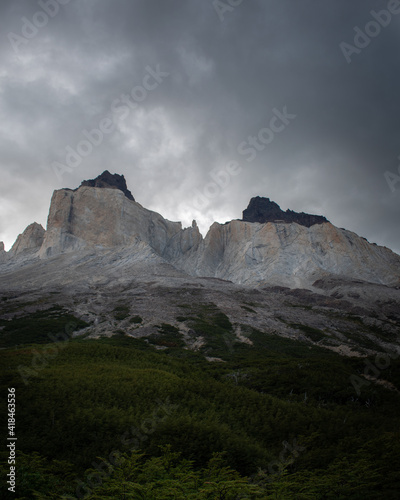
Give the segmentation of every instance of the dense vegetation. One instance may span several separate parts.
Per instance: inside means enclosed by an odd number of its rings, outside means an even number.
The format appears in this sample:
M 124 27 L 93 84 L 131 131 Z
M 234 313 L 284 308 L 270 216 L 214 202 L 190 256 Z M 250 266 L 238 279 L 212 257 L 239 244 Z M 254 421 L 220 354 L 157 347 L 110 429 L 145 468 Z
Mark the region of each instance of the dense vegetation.
M 253 330 L 250 335 L 253 346 L 235 342 L 229 319 L 211 304 L 201 306 L 194 312 L 183 304 L 181 321 L 185 321 L 207 340 L 198 354 L 185 349 L 178 329 L 168 324 L 159 325 L 159 335 L 140 341 L 120 334 L 109 339 L 93 340 L 71 337 L 72 331 L 86 326 L 59 308 L 7 322 L 1 334 L 3 345 L 9 345 L 11 331 L 21 345 L 0 350 L 2 400 L 6 397 L 8 387 L 16 387 L 18 448 L 17 475 L 17 493 L 9 498 L 30 499 L 86 498 L 91 499 L 237 499 L 241 498 L 324 499 L 398 499 L 400 488 L 399 393 L 375 383 L 364 384 L 358 394 L 350 380 L 365 370 L 365 360 L 343 358 L 327 350 Z M 393 359 L 380 377 L 399 387 L 400 361 Z M 57 334 L 64 328 L 67 332 L 58 343 L 42 344 L 50 329 Z M 130 313 L 122 307 L 114 311 L 116 317 L 126 319 Z M 1 476 L 7 474 L 6 453 L 3 446 Z M 208 362 L 203 355 L 223 358 L 224 362 Z M 3 496 L 8 497 L 2 480 Z
M 40 343 L 46 343 L 57 340 L 57 335 L 67 332 L 69 336 L 73 331 L 81 329 L 89 325 L 82 320 L 78 319 L 58 305 L 56 305 L 48 309 L 37 311 L 31 314 L 18 317 L 14 317 L 10 320 L 0 320 L 0 324 L 3 328 L 0 337 L 0 347 L 11 347 L 19 344 Z

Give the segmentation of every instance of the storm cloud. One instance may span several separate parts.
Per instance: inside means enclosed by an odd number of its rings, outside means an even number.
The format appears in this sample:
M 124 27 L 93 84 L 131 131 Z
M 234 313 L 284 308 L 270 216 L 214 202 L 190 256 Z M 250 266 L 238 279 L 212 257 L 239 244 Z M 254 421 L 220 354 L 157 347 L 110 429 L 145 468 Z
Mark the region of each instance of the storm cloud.
M 0 237 L 8 248 L 30 222 L 45 223 L 53 189 L 78 186 L 83 179 L 94 178 L 106 169 L 124 175 L 136 201 L 172 220 L 181 220 L 186 227 L 195 218 L 204 234 L 213 221 L 223 222 L 240 217 L 251 196 L 267 196 L 283 208 L 323 215 L 337 226 L 344 227 L 400 253 L 399 217 L 400 213 L 400 150 L 399 89 L 400 1 L 340 0 L 165 0 L 44 0 L 40 1 L 8 0 L 1 2 L 0 87 Z

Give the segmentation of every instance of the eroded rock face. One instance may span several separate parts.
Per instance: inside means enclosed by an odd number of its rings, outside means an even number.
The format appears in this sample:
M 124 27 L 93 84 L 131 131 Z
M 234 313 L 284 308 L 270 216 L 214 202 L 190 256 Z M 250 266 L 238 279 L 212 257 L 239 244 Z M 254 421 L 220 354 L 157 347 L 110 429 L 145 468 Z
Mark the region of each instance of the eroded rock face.
M 295 223 L 270 223 L 262 224 L 239 221 L 233 221 L 227 224 L 213 223 L 197 255 L 196 262 L 192 259 L 185 269 L 188 273 L 200 276 L 212 276 L 243 284 L 257 286 L 272 284 L 303 288 L 311 287 L 316 280 L 331 275 L 337 275 L 349 278 L 356 278 L 374 283 L 395 284 L 400 281 L 400 257 L 387 248 L 370 244 L 364 239 L 349 231 L 337 228 L 330 223 L 316 224 L 309 228 Z
M 31 253 L 38 252 L 42 245 L 44 240 L 45 235 L 45 231 L 43 227 L 35 222 L 28 226 L 23 233 L 19 235 L 16 241 L 12 247 L 10 251 L 10 256 L 13 257 L 18 256 L 24 253 Z M 4 245 L 3 248 L 4 251 Z
M 48 220 L 46 237 L 40 252 L 41 257 L 87 248 L 104 247 L 108 248 L 133 245 L 136 241 L 144 241 L 161 256 L 171 257 L 191 249 L 201 237 L 197 227 L 183 230 L 180 222 L 170 222 L 157 213 L 144 208 L 138 203 L 127 198 L 123 192 L 119 189 L 82 186 L 75 191 L 64 189 L 55 191 L 52 198 Z
M 132 193 L 128 190 L 127 186 L 126 181 L 123 175 L 116 174 L 112 174 L 107 170 L 100 175 L 96 178 L 91 180 L 82 181 L 81 186 L 104 188 L 118 189 L 123 192 L 128 199 L 135 201 Z
M 256 222 L 260 223 L 275 222 L 297 223 L 306 227 L 310 227 L 315 224 L 319 224 L 329 222 L 326 218 L 322 216 L 303 213 L 298 213 L 291 210 L 282 211 L 279 205 L 267 198 L 261 197 L 255 197 L 250 200 L 249 206 L 243 212 L 243 221 L 250 222 Z

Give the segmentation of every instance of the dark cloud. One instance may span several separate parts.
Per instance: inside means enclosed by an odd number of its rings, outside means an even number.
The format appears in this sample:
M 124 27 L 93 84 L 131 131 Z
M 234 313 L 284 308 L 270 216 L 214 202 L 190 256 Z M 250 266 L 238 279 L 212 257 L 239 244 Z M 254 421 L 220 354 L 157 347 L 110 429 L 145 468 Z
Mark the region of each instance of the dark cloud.
M 127 1 L 85 0 L 64 0 L 64 6 L 43 0 L 55 13 L 31 39 L 22 41 L 9 33 L 22 36 L 23 23 L 44 20 L 36 14 L 44 9 L 35 1 L 3 1 L 0 6 L 0 27 L 4 41 L 0 46 L 0 146 L 2 150 L 0 200 L 0 236 L 8 246 L 33 219 L 44 224 L 52 191 L 61 187 L 76 187 L 82 179 L 93 178 L 105 169 L 124 174 L 136 199 L 145 206 L 187 225 L 196 217 L 204 232 L 213 220 L 223 221 L 240 217 L 251 196 L 262 195 L 273 199 L 284 208 L 323 214 L 334 223 L 400 252 L 398 224 L 400 212 L 400 182 L 393 193 L 383 175 L 387 170 L 397 174 L 400 150 L 400 123 L 398 117 L 400 14 L 393 14 L 389 24 L 347 63 L 340 45 L 343 41 L 352 45 L 356 26 L 363 30 L 373 18 L 370 10 L 380 11 L 398 3 L 363 0 L 326 2 L 314 0 L 245 1 L 231 9 L 228 0 L 221 0 L 227 7 L 222 23 L 212 0 Z M 115 130 L 107 135 L 77 167 L 58 178 L 52 168 L 54 162 L 65 163 L 67 146 L 75 150 L 86 135 L 108 117 L 114 121 Z M 286 108 L 289 115 L 297 115 L 265 145 L 259 142 L 254 154 L 243 154 L 244 144 L 254 140 L 262 129 L 270 128 L 271 119 Z M 142 91 L 138 88 L 150 83 L 149 71 L 167 73 L 154 89 Z M 135 89 L 129 107 L 121 101 Z M 10 36 L 19 41 L 17 53 L 10 42 Z M 260 136 L 269 138 L 266 130 Z

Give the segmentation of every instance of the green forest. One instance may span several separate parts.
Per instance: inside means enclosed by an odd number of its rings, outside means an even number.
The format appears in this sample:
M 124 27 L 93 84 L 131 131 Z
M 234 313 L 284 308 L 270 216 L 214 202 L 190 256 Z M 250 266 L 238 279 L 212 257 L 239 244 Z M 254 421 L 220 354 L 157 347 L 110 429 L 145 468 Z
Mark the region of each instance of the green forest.
M 17 485 L 15 494 L 8 492 L 5 479 L 8 471 L 6 446 L 1 449 L 2 498 L 35 499 L 221 499 L 398 499 L 400 494 L 400 395 L 396 390 L 360 378 L 366 367 L 365 358 L 346 358 L 322 348 L 254 330 L 250 332 L 253 345 L 235 342 L 228 318 L 210 303 L 195 313 L 183 305 L 181 321 L 186 321 L 206 338 L 206 344 L 197 353 L 186 349 L 176 328 L 167 324 L 159 325 L 159 335 L 140 340 L 129 337 L 119 330 L 112 338 L 90 339 L 71 334 L 87 325 L 59 307 L 4 322 L 1 334 L 1 404 L 5 409 L 8 388 L 14 387 L 16 395 Z M 400 388 L 400 360 L 392 359 L 380 377 Z M 352 380 L 365 381 L 357 392 Z M 2 424 L 3 434 L 8 430 L 6 414 Z M 114 313 L 125 318 L 125 311 L 121 308 Z M 135 315 L 131 322 L 140 324 L 141 318 Z M 221 359 L 208 362 L 206 356 Z

